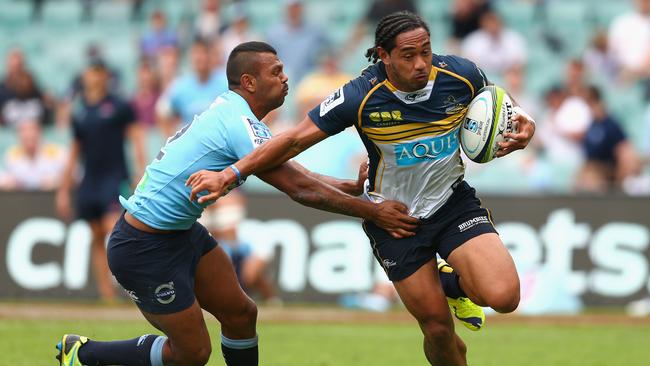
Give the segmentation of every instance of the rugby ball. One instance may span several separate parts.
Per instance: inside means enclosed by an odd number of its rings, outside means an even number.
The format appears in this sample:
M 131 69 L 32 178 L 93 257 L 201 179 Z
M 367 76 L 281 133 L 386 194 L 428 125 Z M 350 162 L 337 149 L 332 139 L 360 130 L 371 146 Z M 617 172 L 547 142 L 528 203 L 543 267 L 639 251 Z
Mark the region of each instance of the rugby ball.
M 464 152 L 469 159 L 478 163 L 485 163 L 494 159 L 499 148 L 498 143 L 505 140 L 504 133 L 513 131 L 513 102 L 503 88 L 494 85 L 490 85 L 481 89 L 470 103 L 460 129 L 460 143 Z

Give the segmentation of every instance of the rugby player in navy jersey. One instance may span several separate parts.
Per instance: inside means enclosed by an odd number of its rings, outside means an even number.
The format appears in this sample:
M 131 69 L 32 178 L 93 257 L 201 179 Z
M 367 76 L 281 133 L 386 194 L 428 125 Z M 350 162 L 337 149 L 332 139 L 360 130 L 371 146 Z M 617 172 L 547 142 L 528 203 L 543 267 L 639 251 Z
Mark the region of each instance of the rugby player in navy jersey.
M 519 303 L 519 281 L 513 260 L 496 232 L 489 212 L 476 197 L 474 189 L 463 180 L 464 168 L 459 149 L 458 131 L 468 105 L 478 91 L 488 83 L 482 71 L 468 59 L 432 54 L 429 28 L 418 15 L 408 12 L 397 12 L 382 19 L 375 32 L 375 44 L 365 55 L 374 63 L 311 111 L 296 127 L 278 135 L 234 165 L 242 177 L 271 168 L 286 161 L 316 143 L 354 125 L 367 149 L 370 163 L 369 177 L 365 187 L 365 196 L 372 201 L 396 200 L 407 203 L 411 215 L 422 219 L 422 223 L 416 235 L 398 239 L 367 220 L 363 225 L 376 258 L 383 267 L 409 312 L 416 318 L 424 335 L 424 353 L 431 365 L 465 365 L 467 347 L 455 333 L 448 306 L 465 326 L 476 331 L 484 324 L 484 313 L 478 305 L 488 306 L 501 313 L 513 312 Z M 220 172 L 199 171 L 187 181 L 193 187 L 192 197 L 205 190 L 212 192 L 197 200 L 201 202 L 219 198 L 232 183 L 239 179 L 231 169 Z M 517 106 L 513 118 L 518 132 L 505 135 L 508 140 L 500 144 L 499 157 L 526 146 L 534 134 L 535 122 Z M 437 254 L 449 262 L 436 262 Z
M 221 349 L 227 366 L 258 366 L 258 338 L 256 332 L 257 307 L 240 287 L 230 260 L 203 226 L 196 222 L 209 202 L 189 201 L 191 189 L 184 184 L 191 174 L 202 169 L 216 170 L 237 169 L 231 165 L 271 137 L 270 129 L 260 121 L 268 112 L 281 106 L 288 91 L 287 77 L 274 49 L 264 42 L 249 42 L 238 45 L 231 53 L 226 68 L 230 90 L 217 97 L 210 107 L 170 138 L 155 159 L 148 166 L 133 195 L 128 198 L 120 197 L 120 202 L 126 211 L 115 225 L 108 243 L 108 260 L 111 271 L 148 321 L 165 335 L 148 334 L 128 340 L 100 341 L 73 334 L 64 334 L 57 346 L 60 366 L 103 365 L 146 366 L 181 365 L 205 365 L 211 354 L 211 342 L 202 309 L 214 316 L 221 324 Z M 406 206 L 398 202 L 388 201 L 377 204 L 343 193 L 360 194 L 363 182 L 339 180 L 310 172 L 296 163 L 290 162 L 257 175 L 262 179 L 283 191 L 299 203 L 324 210 L 365 218 L 392 232 L 397 237 L 413 235 L 419 221 L 405 214 Z

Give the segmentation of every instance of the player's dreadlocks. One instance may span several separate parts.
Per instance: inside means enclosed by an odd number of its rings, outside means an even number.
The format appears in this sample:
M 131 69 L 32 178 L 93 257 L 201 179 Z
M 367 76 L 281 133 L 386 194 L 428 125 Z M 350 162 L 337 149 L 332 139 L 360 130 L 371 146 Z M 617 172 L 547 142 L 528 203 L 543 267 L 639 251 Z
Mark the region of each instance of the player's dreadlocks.
M 404 32 L 419 28 L 423 28 L 430 34 L 429 28 L 422 18 L 416 14 L 408 11 L 401 11 L 393 13 L 382 18 L 377 26 L 375 33 L 375 42 L 374 46 L 368 49 L 365 55 L 371 63 L 376 63 L 379 58 L 377 47 L 380 47 L 389 52 L 395 47 L 395 40 L 396 36 Z

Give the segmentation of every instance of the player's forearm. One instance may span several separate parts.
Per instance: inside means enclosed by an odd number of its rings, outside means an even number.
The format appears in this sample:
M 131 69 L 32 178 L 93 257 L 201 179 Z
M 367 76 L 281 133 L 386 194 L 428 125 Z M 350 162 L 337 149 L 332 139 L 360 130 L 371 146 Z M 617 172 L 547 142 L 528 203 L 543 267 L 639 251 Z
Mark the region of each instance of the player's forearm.
M 287 192 L 293 200 L 303 205 L 314 208 L 335 213 L 356 217 L 367 219 L 372 219 L 376 209 L 373 203 L 346 194 L 331 185 L 325 184 L 310 176 L 308 177 L 311 181 L 301 184 L 301 187 L 293 192 Z
M 340 179 L 333 177 L 316 173 L 309 170 L 305 168 L 298 163 L 292 162 L 293 166 L 305 174 L 310 176 L 319 181 L 329 185 L 347 194 L 354 196 L 360 196 L 363 192 L 363 186 L 357 181 L 346 179 Z
M 305 149 L 297 138 L 292 137 L 288 134 L 281 134 L 266 142 L 235 164 L 242 176 L 245 177 L 279 166 L 297 155 Z

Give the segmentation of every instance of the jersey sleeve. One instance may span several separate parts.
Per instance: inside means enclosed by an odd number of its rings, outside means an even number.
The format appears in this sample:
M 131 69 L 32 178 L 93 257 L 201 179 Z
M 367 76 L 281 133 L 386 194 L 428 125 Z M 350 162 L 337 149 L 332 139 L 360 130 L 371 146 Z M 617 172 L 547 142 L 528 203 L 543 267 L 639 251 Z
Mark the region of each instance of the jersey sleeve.
M 475 95 L 481 89 L 489 84 L 489 82 L 483 71 L 473 62 L 468 59 L 462 57 L 456 56 L 450 56 L 449 59 L 450 64 L 454 64 L 454 68 L 457 73 L 468 80 L 474 89 Z
M 349 82 L 329 95 L 323 102 L 311 110 L 308 115 L 313 122 L 323 131 L 329 135 L 334 135 L 344 130 L 348 127 L 354 125 L 358 118 L 358 110 L 366 93 L 364 92 L 363 83 L 363 79 L 359 78 Z
M 241 159 L 263 143 L 272 137 L 271 131 L 263 122 L 257 121 L 245 115 L 235 115 L 234 118 L 237 119 L 236 123 L 232 123 L 228 129 L 228 146 L 237 160 Z

